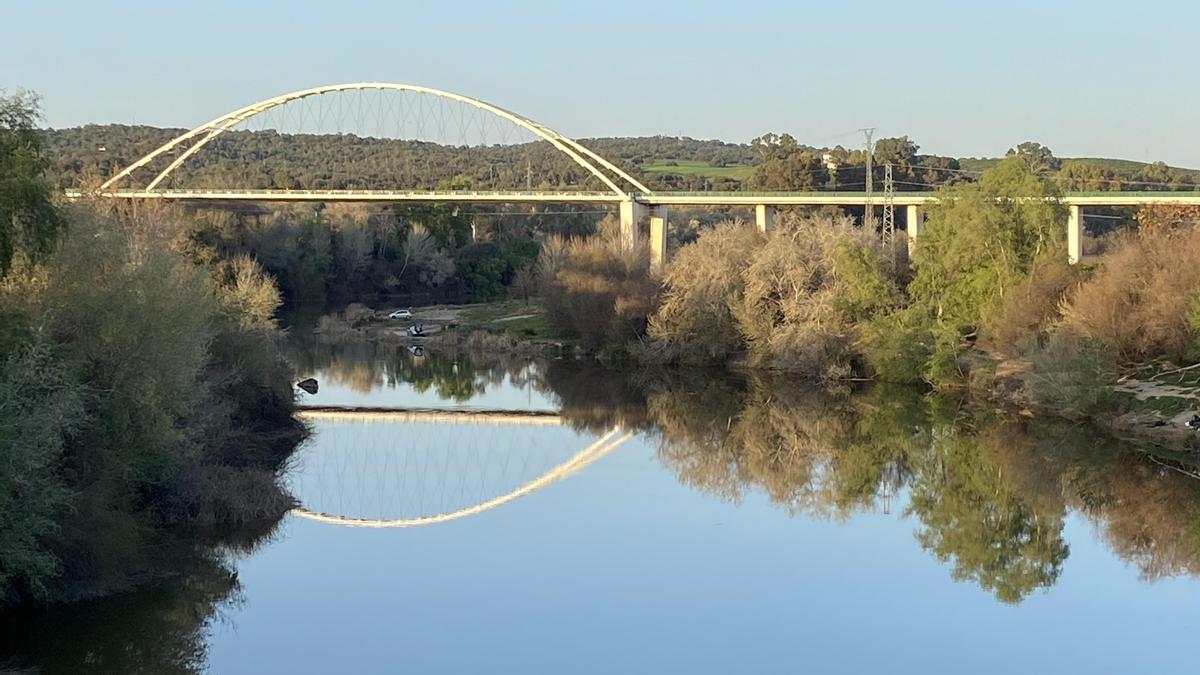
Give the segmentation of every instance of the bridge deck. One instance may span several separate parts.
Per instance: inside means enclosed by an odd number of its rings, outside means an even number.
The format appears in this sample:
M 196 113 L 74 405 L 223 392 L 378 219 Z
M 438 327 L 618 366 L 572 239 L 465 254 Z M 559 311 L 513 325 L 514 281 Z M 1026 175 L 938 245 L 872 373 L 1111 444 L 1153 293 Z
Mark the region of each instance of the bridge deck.
M 558 191 L 408 191 L 386 190 L 296 190 L 166 189 L 144 190 L 133 189 L 92 192 L 68 189 L 65 194 L 71 200 L 93 195 L 107 198 L 194 201 L 311 202 L 457 202 L 527 204 L 540 203 L 621 203 L 626 197 L 612 192 Z M 866 192 L 830 192 L 659 192 L 652 194 L 633 193 L 632 198 L 649 205 L 727 206 L 823 206 L 859 206 L 867 204 Z M 1137 206 L 1149 204 L 1200 204 L 1200 192 L 1069 192 L 1064 195 L 1064 203 L 1075 206 Z M 897 192 L 894 199 L 896 206 L 923 205 L 938 200 L 934 192 Z M 883 194 L 875 193 L 872 199 L 875 204 L 883 204 Z
M 415 408 L 329 407 L 301 407 L 296 414 L 303 419 L 372 422 L 412 422 L 537 425 L 558 426 L 564 424 L 564 419 L 556 412 L 550 411 Z

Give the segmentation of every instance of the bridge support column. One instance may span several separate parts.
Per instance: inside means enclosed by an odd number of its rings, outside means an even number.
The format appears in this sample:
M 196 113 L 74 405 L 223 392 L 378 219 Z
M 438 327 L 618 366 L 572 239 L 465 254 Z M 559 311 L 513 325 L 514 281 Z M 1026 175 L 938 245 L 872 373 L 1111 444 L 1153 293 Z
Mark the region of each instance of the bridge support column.
M 765 234 L 774 228 L 776 213 L 776 207 L 769 205 L 760 204 L 755 206 L 755 219 L 756 225 L 760 231 Z
M 906 230 L 908 250 L 910 257 L 914 253 L 917 238 L 922 234 L 924 227 L 924 213 L 923 206 L 912 204 L 906 207 Z
M 1071 265 L 1076 264 L 1082 259 L 1083 249 L 1084 215 L 1082 211 L 1082 207 L 1077 205 L 1070 205 L 1067 227 L 1068 260 Z
M 667 245 L 668 213 L 666 205 L 649 207 L 649 216 L 650 259 L 651 271 L 657 274 L 661 272 L 669 257 Z
M 619 218 L 621 233 L 621 240 L 626 249 L 633 250 L 639 245 L 640 229 L 649 212 L 646 205 L 634 199 L 628 199 L 620 202 L 619 213 Z

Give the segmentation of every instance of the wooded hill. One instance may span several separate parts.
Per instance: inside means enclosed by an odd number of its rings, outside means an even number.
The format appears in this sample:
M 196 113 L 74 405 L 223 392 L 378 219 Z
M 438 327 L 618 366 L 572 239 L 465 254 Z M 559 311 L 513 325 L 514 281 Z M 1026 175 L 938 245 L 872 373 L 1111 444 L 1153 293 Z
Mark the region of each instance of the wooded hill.
M 546 142 L 466 147 L 342 134 L 282 134 L 272 131 L 227 131 L 173 173 L 162 186 L 274 188 L 279 189 L 604 189 L 592 176 Z M 657 190 L 861 190 L 865 184 L 864 152 L 841 147 L 821 148 L 802 144 L 789 135 L 768 133 L 747 144 L 667 136 L 581 139 L 582 143 Z M 181 133 L 183 129 L 122 125 L 88 125 L 46 131 L 46 150 L 53 163 L 49 175 L 60 189 L 95 184 Z M 1125 160 L 1086 158 L 1061 160 L 1037 143 L 1024 143 L 1012 151 L 1029 156 L 1039 169 L 1058 178 L 1065 190 L 1195 190 L 1200 171 Z M 906 137 L 879 139 L 874 149 L 874 180 L 882 181 L 883 164 L 892 162 L 898 191 L 927 190 L 948 183 L 970 181 L 997 159 L 964 159 L 918 154 L 919 147 Z

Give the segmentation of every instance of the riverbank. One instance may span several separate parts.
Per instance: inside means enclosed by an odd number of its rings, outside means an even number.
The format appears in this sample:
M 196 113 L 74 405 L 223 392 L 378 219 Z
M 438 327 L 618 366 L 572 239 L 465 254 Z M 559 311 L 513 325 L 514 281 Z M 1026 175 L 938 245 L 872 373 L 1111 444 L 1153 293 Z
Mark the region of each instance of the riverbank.
M 354 302 L 338 312 L 321 317 L 312 330 L 324 341 L 364 340 L 408 346 L 414 348 L 462 349 L 517 354 L 582 357 L 586 355 L 575 340 L 561 334 L 548 320 L 545 308 L 537 301 L 506 300 L 488 303 L 415 307 L 383 305 L 373 307 Z M 399 311 L 409 312 L 402 316 L 392 316 Z
M 1034 363 L 1025 358 L 1002 358 L 979 348 L 964 352 L 959 362 L 972 395 L 1021 416 L 1059 417 L 1075 423 L 1086 423 L 1130 441 L 1145 441 L 1177 452 L 1200 453 L 1200 433 L 1187 425 L 1200 411 L 1200 368 L 1177 368 L 1168 364 L 1151 365 L 1113 384 L 1100 384 L 1103 390 L 1092 394 L 1105 405 L 1084 414 L 1039 401 L 1034 391 L 1038 377 Z M 438 305 L 415 307 L 349 305 L 341 311 L 321 318 L 313 330 L 322 341 L 363 341 L 402 346 L 415 350 L 430 349 L 493 355 L 565 357 L 587 360 L 597 359 L 599 354 L 583 349 L 577 341 L 564 337 L 550 324 L 544 304 L 537 300 L 512 300 L 464 305 Z M 746 354 L 738 351 L 714 366 L 728 373 L 745 375 L 760 370 L 751 365 Z M 411 310 L 411 317 L 395 320 L 388 315 L 397 310 Z M 407 328 L 416 325 L 423 326 L 423 336 L 409 335 Z M 870 381 L 874 378 L 851 378 L 856 382 Z
M 1190 366 L 1180 368 L 1167 363 L 1154 363 L 1119 378 L 1116 382 L 1096 385 L 1098 390 L 1086 394 L 1102 404 L 1086 412 L 1037 401 L 1038 378 L 1046 379 L 1047 375 L 1039 373 L 1028 359 L 996 359 L 976 351 L 973 375 L 967 379 L 974 394 L 991 401 L 1011 413 L 1027 416 L 1058 417 L 1071 422 L 1088 424 L 1127 441 L 1153 444 L 1166 451 L 1200 457 L 1200 430 L 1193 425 L 1200 413 L 1200 368 Z

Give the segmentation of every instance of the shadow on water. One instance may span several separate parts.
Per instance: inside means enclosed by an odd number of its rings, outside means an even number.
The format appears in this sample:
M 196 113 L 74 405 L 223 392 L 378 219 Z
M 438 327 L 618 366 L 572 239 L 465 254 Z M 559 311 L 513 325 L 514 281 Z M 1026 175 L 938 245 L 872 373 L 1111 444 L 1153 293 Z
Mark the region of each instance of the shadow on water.
M 240 601 L 238 580 L 232 570 L 224 565 L 211 562 L 192 571 L 180 580 L 160 583 L 108 599 L 0 614 L 0 655 L 0 670 L 29 668 L 31 672 L 61 673 L 205 673 L 208 629 L 224 608 L 234 606 Z
M 190 555 L 180 550 L 174 577 L 140 586 L 135 590 L 101 599 L 0 612 L 0 672 L 75 673 L 206 673 L 209 634 L 216 623 L 243 603 L 241 588 L 234 565 L 238 557 L 248 556 L 272 540 L 278 522 L 260 522 L 225 534 Z
M 1070 553 L 1063 528 L 1070 513 L 1088 520 L 1117 557 L 1135 566 L 1145 579 L 1200 574 L 1200 483 L 1192 468 L 1116 442 L 1092 429 L 1040 419 L 1008 416 L 919 390 L 884 386 L 822 391 L 763 374 L 740 377 L 709 371 L 617 371 L 582 363 L 475 354 L 411 354 L 400 346 L 321 342 L 303 337 L 292 344 L 296 369 L 370 392 L 389 386 L 431 392 L 451 403 L 469 402 L 488 395 L 490 388 L 517 385 L 537 391 L 575 428 L 598 432 L 616 425 L 640 431 L 656 448 L 658 461 L 684 485 L 735 505 L 755 492 L 789 514 L 843 520 L 862 512 L 903 512 L 915 526 L 914 543 L 946 566 L 952 579 L 972 583 L 1007 604 L 1054 586 Z M 203 669 L 206 635 L 223 610 L 239 603 L 239 586 L 229 562 L 205 559 L 181 579 L 115 598 L 0 616 L 0 667 L 41 666 L 45 672 L 191 672 Z M 253 549 L 254 539 L 242 542 L 241 551 Z

